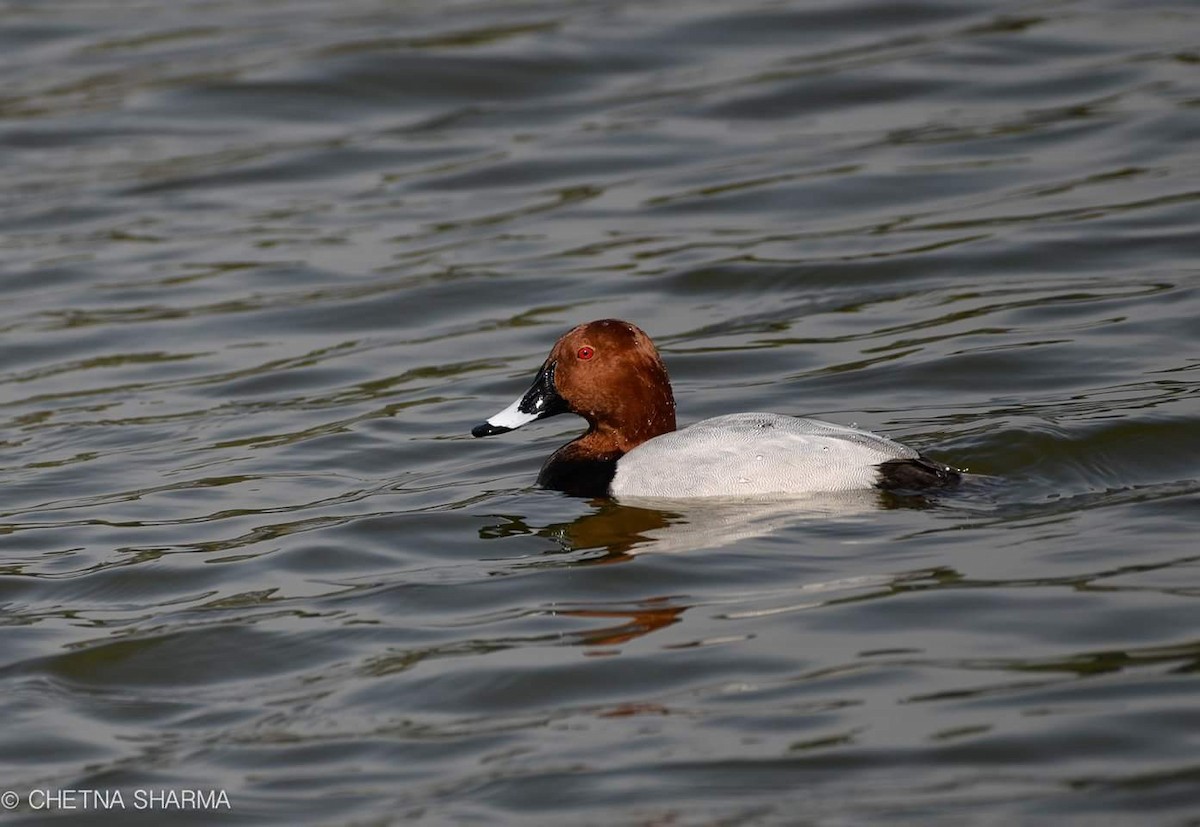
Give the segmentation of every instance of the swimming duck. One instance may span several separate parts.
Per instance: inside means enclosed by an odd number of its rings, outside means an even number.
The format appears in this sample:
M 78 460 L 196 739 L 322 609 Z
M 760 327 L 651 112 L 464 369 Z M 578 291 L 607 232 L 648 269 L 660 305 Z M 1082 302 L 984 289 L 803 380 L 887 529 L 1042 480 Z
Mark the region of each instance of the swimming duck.
M 683 498 L 794 495 L 866 489 L 926 489 L 957 484 L 961 473 L 887 437 L 843 425 L 773 413 L 736 413 L 710 418 L 676 431 L 675 403 L 666 367 L 651 339 L 634 324 L 608 318 L 575 326 L 556 342 L 527 393 L 471 431 L 476 438 L 504 433 L 534 421 L 570 411 L 586 419 L 588 431 L 555 451 L 540 469 L 538 484 L 578 496 Z

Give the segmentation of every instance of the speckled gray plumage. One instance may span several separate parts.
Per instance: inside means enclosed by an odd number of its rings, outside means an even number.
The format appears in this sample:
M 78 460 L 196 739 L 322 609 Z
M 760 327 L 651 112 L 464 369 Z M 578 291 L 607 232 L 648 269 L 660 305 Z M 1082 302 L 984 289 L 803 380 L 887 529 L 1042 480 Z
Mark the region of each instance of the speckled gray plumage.
M 879 482 L 878 464 L 891 459 L 917 459 L 919 452 L 876 434 L 828 422 L 770 413 L 738 413 L 706 419 L 685 429 L 661 435 L 639 446 L 621 458 L 610 489 L 614 497 L 690 497 L 843 491 L 870 488 Z

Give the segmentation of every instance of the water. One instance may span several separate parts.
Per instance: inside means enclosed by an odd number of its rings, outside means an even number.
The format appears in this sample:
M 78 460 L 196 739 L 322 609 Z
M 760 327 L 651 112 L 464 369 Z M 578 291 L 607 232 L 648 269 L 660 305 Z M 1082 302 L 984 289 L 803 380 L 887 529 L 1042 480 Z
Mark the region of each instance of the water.
M 20 796 L 10 822 L 130 823 L 137 791 L 223 790 L 229 809 L 142 813 L 168 823 L 858 824 L 1197 823 L 1200 811 L 1197 503 L 1200 499 L 1199 10 L 1189 3 L 771 2 L 173 2 L 0 3 L 0 331 L 0 620 L 0 788 Z M 609 316 L 634 320 L 658 340 L 674 381 L 682 422 L 741 409 L 804 413 L 879 431 L 980 475 L 960 492 L 933 499 L 862 497 L 772 507 L 621 504 L 576 499 L 532 487 L 541 460 L 580 428 L 567 416 L 484 441 L 467 431 L 523 391 L 555 337 L 576 322 Z M 44 804 L 34 791 L 123 791 L 125 809 Z

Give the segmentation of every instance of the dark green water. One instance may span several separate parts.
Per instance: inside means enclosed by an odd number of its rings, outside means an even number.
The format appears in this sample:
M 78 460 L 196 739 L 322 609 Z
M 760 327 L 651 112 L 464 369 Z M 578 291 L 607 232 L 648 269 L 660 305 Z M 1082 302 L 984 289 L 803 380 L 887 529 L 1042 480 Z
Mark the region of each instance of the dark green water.
M 9 823 L 720 825 L 1200 824 L 1200 7 L 1188 2 L 566 2 L 0 1 L 0 722 L 0 790 L 19 794 Z M 555 337 L 577 322 L 614 315 L 639 323 L 661 344 L 685 422 L 744 409 L 807 414 L 877 430 L 983 477 L 934 501 L 866 497 L 777 510 L 738 505 L 653 509 L 571 498 L 532 487 L 541 460 L 581 426 L 566 416 L 485 441 L 467 431 L 523 391 Z M 223 790 L 228 809 L 134 811 L 136 791 Z M 125 807 L 37 806 L 60 790 L 122 791 Z

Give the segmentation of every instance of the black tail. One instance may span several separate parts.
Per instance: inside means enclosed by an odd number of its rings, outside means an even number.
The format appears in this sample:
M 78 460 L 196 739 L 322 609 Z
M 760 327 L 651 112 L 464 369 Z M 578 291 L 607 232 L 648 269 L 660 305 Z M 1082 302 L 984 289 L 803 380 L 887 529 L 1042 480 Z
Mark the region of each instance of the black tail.
M 876 487 L 886 490 L 921 490 L 933 488 L 944 488 L 956 485 L 961 481 L 961 472 L 945 464 L 936 462 L 924 456 L 920 456 L 914 459 L 895 459 L 879 464 L 880 479 Z

